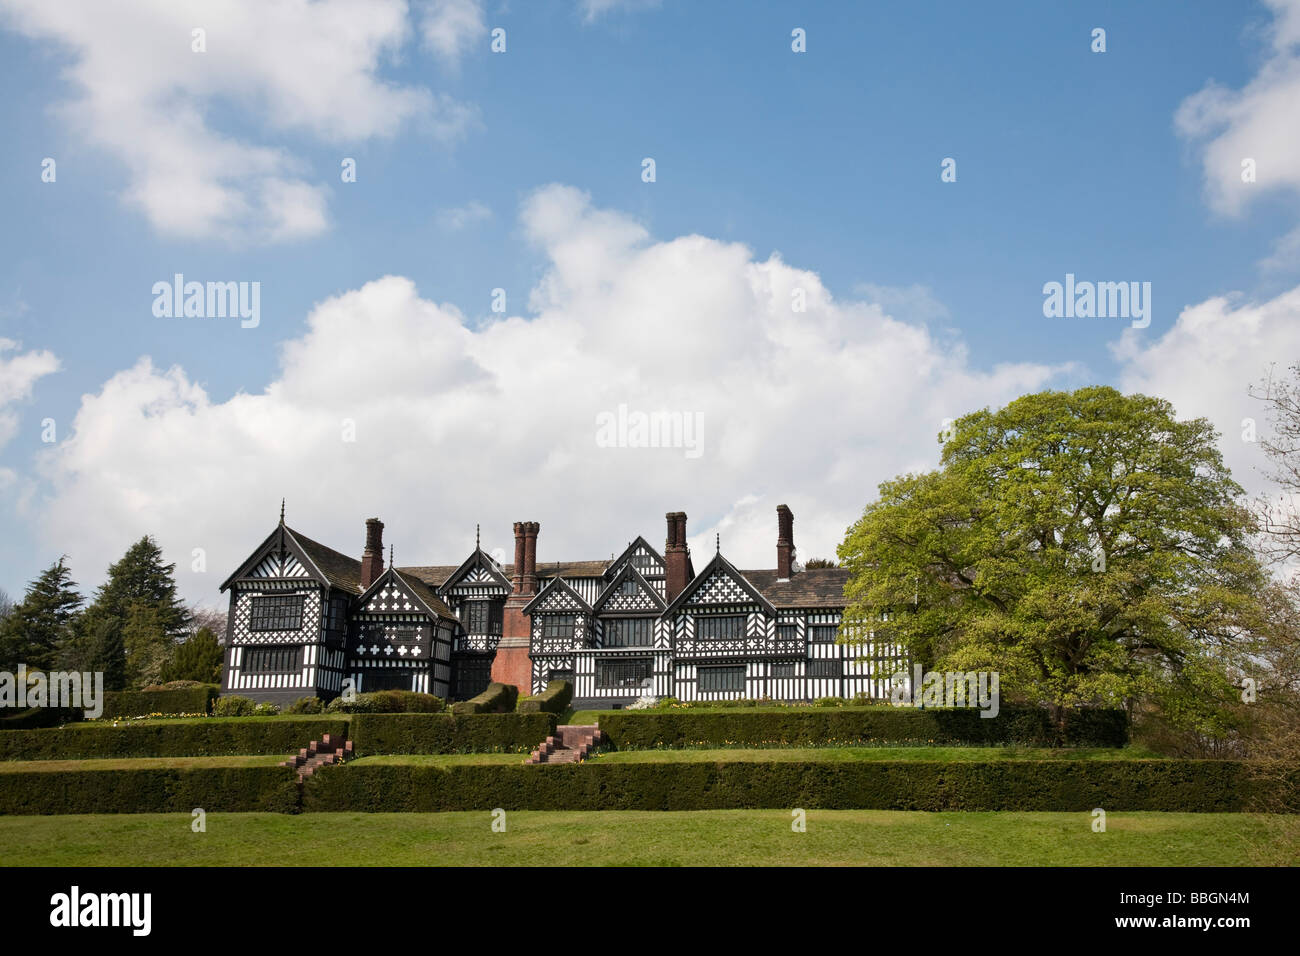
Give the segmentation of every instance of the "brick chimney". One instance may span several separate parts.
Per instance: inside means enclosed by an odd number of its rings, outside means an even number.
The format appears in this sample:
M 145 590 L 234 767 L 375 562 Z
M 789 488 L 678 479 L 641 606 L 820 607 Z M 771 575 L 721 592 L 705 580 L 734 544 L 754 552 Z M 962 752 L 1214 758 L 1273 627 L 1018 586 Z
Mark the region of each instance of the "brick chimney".
M 532 664 L 530 657 L 531 619 L 522 610 L 537 593 L 536 554 L 536 539 L 541 526 L 536 522 L 515 522 L 513 526 L 515 538 L 515 558 L 512 573 L 512 592 L 505 602 L 502 637 L 498 643 L 491 670 L 491 680 L 515 686 L 524 695 L 533 693 Z
M 667 531 L 667 539 L 665 549 L 666 577 L 665 584 L 665 600 L 670 603 L 681 593 L 689 582 L 689 550 L 686 543 L 686 525 L 687 515 L 683 512 L 666 513 Z
M 778 527 L 777 550 L 777 566 L 778 580 L 788 580 L 791 576 L 795 550 L 793 538 L 793 513 L 786 504 L 777 505 Z
M 371 518 L 366 520 L 366 541 L 361 562 L 361 587 L 363 591 L 369 588 L 382 573 L 384 568 L 382 536 L 384 525 L 378 518 Z

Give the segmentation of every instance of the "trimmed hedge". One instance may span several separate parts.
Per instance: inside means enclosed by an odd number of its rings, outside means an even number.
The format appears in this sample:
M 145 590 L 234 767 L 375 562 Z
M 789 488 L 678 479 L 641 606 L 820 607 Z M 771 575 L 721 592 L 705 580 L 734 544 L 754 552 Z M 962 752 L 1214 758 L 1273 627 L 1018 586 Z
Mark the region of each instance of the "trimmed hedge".
M 1038 709 L 1004 707 L 996 718 L 984 718 L 974 709 L 914 709 L 876 706 L 867 708 L 840 708 L 819 710 L 706 712 L 696 711 L 613 711 L 599 715 L 599 725 L 618 749 L 747 746 L 802 746 L 836 744 L 885 743 L 927 745 L 1017 744 L 1048 747 L 1058 743 L 1050 712 Z M 1128 743 L 1128 716 L 1121 710 L 1070 711 L 1065 724 L 1065 746 L 1120 748 Z
M 0 773 L 0 814 L 141 813 L 182 812 L 187 814 L 197 807 L 209 812 L 297 812 L 299 800 L 296 771 L 287 766 L 118 769 Z
M 493 681 L 482 693 L 471 699 L 457 702 L 452 705 L 452 713 L 459 715 L 489 713 L 503 713 L 513 711 L 519 690 L 515 686 Z
M 444 700 L 430 694 L 399 690 L 387 690 L 357 694 L 350 701 L 340 696 L 331 701 L 327 708 L 328 712 L 373 714 L 378 713 L 437 713 L 445 711 L 446 707 Z
M 517 710 L 522 713 L 533 713 L 544 712 L 558 715 L 563 713 L 569 706 L 573 698 L 573 686 L 571 682 L 563 680 L 549 681 L 545 691 L 541 694 L 524 698 L 518 701 Z
M 509 713 L 505 714 L 395 714 L 389 715 L 357 714 L 351 720 L 351 739 L 358 755 L 387 754 L 424 754 L 498 752 L 530 752 L 556 730 L 555 715 L 542 713 L 530 714 Z
M 557 766 L 348 764 L 308 778 L 302 791 L 304 811 L 432 812 L 485 810 L 636 810 L 663 811 L 772 808 L 1086 812 L 1100 806 L 1108 811 L 1229 812 L 1249 810 L 1269 784 L 1252 780 L 1242 762 L 1175 760 L 1076 761 L 1055 760 L 975 763 L 923 762 L 828 763 L 824 762 L 590 763 Z
M 171 715 L 211 714 L 213 701 L 219 696 L 220 688 L 214 684 L 203 684 L 193 687 L 138 691 L 109 691 L 104 694 L 104 704 L 101 719 L 120 719 L 154 714 Z
M 117 727 L 96 724 L 72 729 L 42 729 L 14 731 L 0 735 L 0 760 L 18 760 L 283 754 L 294 753 L 325 733 L 347 736 L 348 723 L 345 719 L 201 720 L 181 723 L 143 723 Z
M 0 731 L 52 727 L 84 719 L 84 711 L 76 709 L 33 707 L 0 718 Z

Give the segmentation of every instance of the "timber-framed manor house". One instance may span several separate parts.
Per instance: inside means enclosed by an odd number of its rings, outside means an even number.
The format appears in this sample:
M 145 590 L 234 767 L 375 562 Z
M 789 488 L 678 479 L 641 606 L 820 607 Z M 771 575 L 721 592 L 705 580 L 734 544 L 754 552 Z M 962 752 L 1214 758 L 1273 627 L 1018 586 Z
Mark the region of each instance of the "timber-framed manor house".
M 364 549 L 359 560 L 317 543 L 281 522 L 220 588 L 231 594 L 222 691 L 282 705 L 310 695 L 332 700 L 349 680 L 357 693 L 385 689 L 413 690 L 451 699 L 472 698 L 494 680 L 517 686 L 522 694 L 542 692 L 549 680 L 572 680 L 575 707 L 619 708 L 647 696 L 694 700 L 750 698 L 805 702 L 829 696 L 888 698 L 890 675 L 907 668 L 903 656 L 890 644 L 837 644 L 848 571 L 836 568 L 801 569 L 795 562 L 792 511 L 783 504 L 777 508 L 776 569 L 741 571 L 718 551 L 697 573 L 686 542 L 686 514 L 667 513 L 667 540 L 662 555 L 639 535 L 613 560 L 537 563 L 538 523 L 516 522 L 514 563 L 501 565 L 478 546 L 457 566 L 384 566 L 382 521 L 367 519 Z

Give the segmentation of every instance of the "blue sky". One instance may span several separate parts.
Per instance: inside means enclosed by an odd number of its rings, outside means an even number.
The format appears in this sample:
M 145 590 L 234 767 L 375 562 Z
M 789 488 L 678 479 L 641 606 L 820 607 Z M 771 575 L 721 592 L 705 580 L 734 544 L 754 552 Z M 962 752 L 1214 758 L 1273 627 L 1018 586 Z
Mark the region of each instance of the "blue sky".
M 286 343 L 313 342 L 312 310 L 396 275 L 490 346 L 494 288 L 506 289 L 509 317 L 600 323 L 595 287 L 646 288 L 621 257 L 606 277 L 570 273 L 538 191 L 562 187 L 586 198 L 555 226 L 603 238 L 603 215 L 645 232 L 632 246 L 705 236 L 715 253 L 742 243 L 751 259 L 812 273 L 834 305 L 822 348 L 869 351 L 876 337 L 924 328 L 936 371 L 916 373 L 916 395 L 942 394 L 953 415 L 1034 387 L 1162 386 L 1183 413 L 1239 418 L 1237 405 L 1196 406 L 1207 369 L 1170 361 L 1219 351 L 1178 338 L 1180 315 L 1237 292 L 1214 328 L 1228 340 L 1244 320 L 1256 337 L 1236 359 L 1227 394 L 1240 394 L 1268 361 L 1292 361 L 1293 332 L 1280 332 L 1300 270 L 1285 252 L 1297 215 L 1294 140 L 1261 138 L 1259 195 L 1216 194 L 1216 152 L 1275 124 L 1242 93 L 1280 69 L 1284 96 L 1295 59 L 1293 3 L 660 3 L 386 3 L 394 24 L 374 59 L 333 71 L 331 102 L 316 102 L 311 84 L 278 73 L 323 69 L 292 42 L 250 50 L 239 27 L 209 22 L 206 53 L 189 52 L 185 21 L 130 3 L 150 31 L 135 51 L 116 48 L 121 35 L 17 0 L 0 0 L 1 79 L 0 335 L 13 355 L 50 352 L 59 368 L 10 389 L 11 436 L 0 448 L 6 483 L 0 585 L 11 594 L 65 551 L 88 588 L 135 535 L 154 532 L 184 566 L 193 545 L 211 554 L 212 572 L 182 580 L 187 596 L 213 604 L 225 567 L 255 545 L 282 494 L 300 529 L 343 550 L 359 550 L 361 521 L 375 511 L 405 530 L 408 563 L 454 563 L 474 519 L 490 524 L 503 548 L 510 521 L 545 513 L 540 560 L 602 555 L 639 533 L 659 541 L 664 510 L 690 511 L 693 543 L 723 532 L 745 564 L 770 564 L 771 507 L 788 496 L 815 552 L 827 554 L 880 479 L 924 463 L 937 413 L 904 389 L 847 395 L 840 415 L 866 423 L 849 433 L 805 427 L 832 399 L 802 396 L 828 374 L 872 376 L 871 366 L 802 360 L 766 382 L 749 371 L 728 385 L 725 407 L 684 379 L 666 395 L 714 424 L 718 452 L 697 467 L 646 449 L 556 457 L 553 444 L 478 442 L 467 418 L 498 432 L 502 406 L 435 382 L 460 374 L 431 363 L 428 401 L 457 414 L 412 441 L 409 426 L 339 468 L 302 447 L 236 465 L 238 439 L 256 431 L 230 399 L 242 393 L 266 400 L 251 418 L 275 419 Z M 210 153 L 204 138 L 174 139 L 166 127 L 192 108 L 214 143 L 275 150 L 287 173 L 311 188 L 325 221 L 279 241 L 183 212 L 181 226 L 131 199 L 135 188 L 168 205 L 168 184 L 155 174 L 170 143 Z M 1044 319 L 1042 286 L 1070 272 L 1082 279 L 1152 283 L 1153 322 L 1117 354 L 1124 319 Z M 193 279 L 261 282 L 261 324 L 154 318 L 151 285 L 180 272 Z M 652 379 L 666 358 L 634 349 L 549 355 L 549 338 L 531 346 L 557 382 Z M 153 385 L 173 367 L 204 397 L 134 396 L 111 416 L 106 384 L 148 355 Z M 772 431 L 733 417 L 779 383 L 808 409 Z M 1210 132 L 1189 132 L 1178 111 L 1210 83 L 1235 102 L 1209 102 Z M 382 356 L 408 351 L 399 335 L 369 365 L 333 371 L 382 393 L 390 377 Z M 434 104 L 380 129 L 391 90 L 422 91 Z M 162 44 L 182 71 L 211 69 L 217 78 L 178 80 L 136 66 Z M 871 304 L 892 318 L 881 329 L 843 332 L 837 322 Z M 121 76 L 128 101 L 153 99 L 141 116 L 93 101 Z M 108 420 L 135 423 L 118 454 L 98 448 Z M 454 354 L 463 336 L 443 328 L 415 351 Z M 695 280 L 689 261 L 654 282 L 679 294 Z M 766 463 L 807 442 L 802 463 L 775 477 Z M 529 296 L 558 275 L 567 290 L 542 307 Z M 162 402 L 179 419 L 154 430 L 149 402 Z M 908 419 L 915 449 L 878 421 Z M 240 57 L 280 63 L 250 81 Z M 224 185 L 249 189 L 236 151 Z M 56 420 L 63 449 L 40 442 L 45 418 Z M 317 395 L 332 381 L 320 357 L 311 359 Z M 304 20 L 319 27 L 326 11 L 288 3 Z M 528 412 L 545 422 L 545 376 Z M 357 159 L 357 183 L 339 181 L 342 158 Z M 489 30 L 506 29 L 506 53 L 491 53 Z M 791 52 L 792 28 L 807 30 L 807 53 Z M 944 157 L 957 160 L 957 182 L 939 181 Z M 42 158 L 57 160 L 57 182 L 41 182 Z M 1090 51 L 1092 28 L 1106 29 L 1106 53 Z M 641 181 L 642 158 L 655 158 L 656 182 Z M 340 23 L 368 15 L 336 2 Z M 531 472 L 532 485 L 484 476 Z M 1251 324 L 1232 310 L 1258 307 L 1265 317 Z M 746 336 L 743 315 L 727 334 Z M 595 325 L 572 342 L 600 338 Z

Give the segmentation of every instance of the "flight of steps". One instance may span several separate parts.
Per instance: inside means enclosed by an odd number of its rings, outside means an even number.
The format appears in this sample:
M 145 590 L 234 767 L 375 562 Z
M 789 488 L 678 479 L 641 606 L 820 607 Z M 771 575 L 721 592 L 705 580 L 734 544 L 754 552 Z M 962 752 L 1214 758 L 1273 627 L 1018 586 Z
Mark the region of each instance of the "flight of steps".
M 595 751 L 605 740 L 605 736 L 597 725 L 562 725 L 557 727 L 555 734 L 547 738 L 526 760 L 525 764 L 548 764 L 579 763 Z
M 320 741 L 311 741 L 307 748 L 300 749 L 299 754 L 290 760 L 280 764 L 298 769 L 298 780 L 300 784 L 320 767 L 341 763 L 353 756 L 353 745 L 351 741 L 340 738 L 336 735 L 324 734 Z

